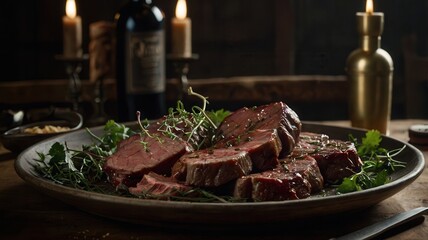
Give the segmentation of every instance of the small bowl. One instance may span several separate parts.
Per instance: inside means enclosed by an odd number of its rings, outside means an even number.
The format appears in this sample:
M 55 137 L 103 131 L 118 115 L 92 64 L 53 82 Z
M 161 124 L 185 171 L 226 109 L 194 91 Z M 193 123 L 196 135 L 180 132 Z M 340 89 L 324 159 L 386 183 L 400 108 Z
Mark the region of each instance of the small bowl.
M 9 150 L 13 152 L 17 153 L 21 152 L 32 145 L 38 142 L 51 137 L 56 136 L 73 131 L 81 128 L 83 123 L 83 118 L 79 113 L 73 112 L 62 112 L 60 113 L 56 113 L 52 116 L 52 120 L 42 121 L 19 126 L 11 129 L 5 132 L 1 136 L 1 141 L 4 147 Z M 24 132 L 25 129 L 34 127 L 38 127 L 42 128 L 48 125 L 64 127 L 69 127 L 70 129 L 66 131 L 51 133 L 44 133 L 36 134 L 28 133 Z

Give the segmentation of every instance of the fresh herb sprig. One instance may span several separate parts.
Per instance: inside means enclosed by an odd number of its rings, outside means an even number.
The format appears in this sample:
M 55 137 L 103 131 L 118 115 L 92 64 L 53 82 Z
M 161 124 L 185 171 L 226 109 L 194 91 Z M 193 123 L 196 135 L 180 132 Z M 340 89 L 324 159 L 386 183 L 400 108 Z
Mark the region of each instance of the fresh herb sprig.
M 371 130 L 366 133 L 364 138 L 363 136 L 360 143 L 357 138 L 356 138 L 351 135 L 349 137 L 356 147 L 359 155 L 363 163 L 361 171 L 351 176 L 344 179 L 337 189 L 338 193 L 344 193 L 363 190 L 382 185 L 390 181 L 390 174 L 400 168 L 405 167 L 405 162 L 395 160 L 394 157 L 401 153 L 404 149 L 405 145 L 400 148 L 392 150 L 388 150 L 380 146 L 382 139 L 380 132 L 376 130 Z
M 173 139 L 177 138 L 181 138 L 187 141 L 195 150 L 210 146 L 215 142 L 216 130 L 218 126 L 224 118 L 231 113 L 222 109 L 215 111 L 207 111 L 208 98 L 201 95 L 193 91 L 191 87 L 188 90 L 188 95 L 197 97 L 202 100 L 202 107 L 196 106 L 192 106 L 190 111 L 187 110 L 182 102 L 178 100 L 176 108 L 170 108 L 167 115 L 159 123 L 158 131 Z
M 110 119 L 104 127 L 103 136 L 99 137 L 95 135 L 87 128 L 87 132 L 95 139 L 98 144 L 84 145 L 81 150 L 70 149 L 66 143 L 62 143 L 56 142 L 52 145 L 47 154 L 38 152 L 38 159 L 35 159 L 34 169 L 43 177 L 62 185 L 69 186 L 80 189 L 102 192 L 103 188 L 97 183 L 104 181 L 106 177 L 102 167 L 106 158 L 115 152 L 118 143 L 122 140 L 129 137 L 132 132 L 129 128 L 122 124 L 119 124 Z

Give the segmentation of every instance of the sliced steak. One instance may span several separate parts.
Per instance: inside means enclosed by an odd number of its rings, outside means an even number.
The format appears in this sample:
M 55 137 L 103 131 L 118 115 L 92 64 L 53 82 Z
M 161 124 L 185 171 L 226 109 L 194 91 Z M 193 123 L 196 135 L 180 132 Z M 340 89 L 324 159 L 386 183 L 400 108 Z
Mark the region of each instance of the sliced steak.
M 300 141 L 289 157 L 297 159 L 305 158 L 306 154 L 312 157 L 317 161 L 320 171 L 323 176 L 325 181 L 329 183 L 337 183 L 342 181 L 342 179 L 360 171 L 362 164 L 362 162 L 357 153 L 357 150 L 352 142 L 331 139 L 327 136 L 328 135 L 304 132 L 300 134 Z
M 282 148 L 281 142 L 275 128 L 270 130 L 259 130 L 251 131 L 241 136 L 235 138 L 229 139 L 224 139 L 218 142 L 215 146 L 215 148 L 231 148 L 237 150 L 247 151 L 249 154 L 252 161 L 253 171 L 264 171 L 273 169 L 279 165 L 278 157 L 280 153 Z
M 153 172 L 149 172 L 151 173 L 146 174 L 136 186 L 137 187 L 130 187 L 129 192 L 134 195 L 139 196 L 155 198 L 160 199 L 168 199 L 173 196 L 182 196 L 189 193 L 192 189 L 191 187 L 183 184 L 177 183 L 174 179 L 157 174 Z
M 244 107 L 238 110 L 226 117 L 218 129 L 218 136 L 221 136 L 225 139 L 232 139 L 246 134 L 251 131 L 258 130 L 267 130 L 276 129 L 281 140 L 282 144 L 282 148 L 280 156 L 284 157 L 291 152 L 298 140 L 301 129 L 301 123 L 296 113 L 284 103 L 280 102 L 270 104 L 251 108 Z
M 311 193 L 315 193 L 321 191 L 324 186 L 324 180 L 319 168 L 317 161 L 313 157 L 309 156 L 305 156 L 304 158 L 298 160 L 289 158 L 283 159 L 280 160 L 285 170 L 292 173 L 297 173 L 301 174 L 303 178 L 309 182 L 311 186 Z
M 179 139 L 172 140 L 172 139 L 162 134 L 157 134 L 151 137 L 147 136 L 141 136 L 137 134 L 123 141 L 118 146 L 118 148 L 114 154 L 108 157 L 103 167 L 111 183 L 116 186 L 123 184 L 129 187 L 135 186 L 141 179 L 143 175 L 152 171 L 161 174 L 171 174 L 171 168 L 182 155 L 190 151 L 190 149 L 187 143 Z
M 237 180 L 234 191 L 234 197 L 242 199 L 246 199 L 252 201 L 279 201 L 306 198 L 310 196 L 311 188 L 310 184 L 301 174 L 288 172 L 281 168 L 241 177 Z
M 181 157 L 173 167 L 172 172 L 172 176 L 178 180 L 184 181 L 186 185 L 190 185 L 202 187 L 212 187 L 219 186 L 233 180 L 250 173 L 252 169 L 252 163 L 247 151 L 237 151 L 233 149 L 214 149 L 212 150 L 201 150 L 186 154 Z

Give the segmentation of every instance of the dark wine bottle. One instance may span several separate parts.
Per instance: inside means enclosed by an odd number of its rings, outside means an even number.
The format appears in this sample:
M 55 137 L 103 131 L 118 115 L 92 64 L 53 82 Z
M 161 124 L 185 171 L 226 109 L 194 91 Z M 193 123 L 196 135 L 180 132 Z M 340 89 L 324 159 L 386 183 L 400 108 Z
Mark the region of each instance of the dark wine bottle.
M 118 121 L 123 122 L 136 119 L 136 112 L 140 111 L 143 119 L 156 119 L 161 117 L 166 113 L 165 98 L 165 40 L 164 15 L 162 11 L 149 0 L 129 0 L 119 11 L 115 16 L 116 28 L 116 74 L 118 113 Z

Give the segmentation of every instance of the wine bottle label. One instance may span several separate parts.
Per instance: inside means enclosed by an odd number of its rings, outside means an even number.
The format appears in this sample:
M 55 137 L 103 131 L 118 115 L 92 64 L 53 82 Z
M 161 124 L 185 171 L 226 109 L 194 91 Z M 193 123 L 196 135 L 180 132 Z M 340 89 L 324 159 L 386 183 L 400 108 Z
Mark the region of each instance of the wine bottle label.
M 165 92 L 165 68 L 164 31 L 160 30 L 161 31 L 145 32 L 141 33 L 129 32 L 127 34 L 125 44 L 126 53 L 125 58 L 125 65 L 127 69 L 126 74 L 126 89 L 127 93 L 133 94 L 156 93 Z

